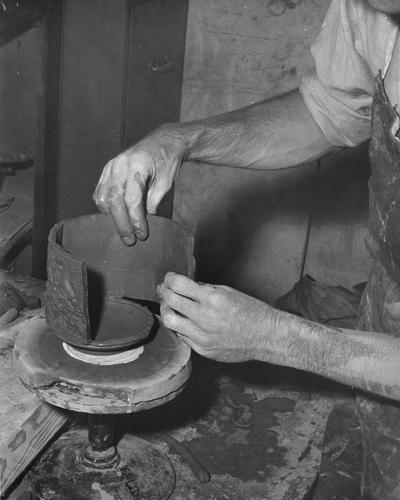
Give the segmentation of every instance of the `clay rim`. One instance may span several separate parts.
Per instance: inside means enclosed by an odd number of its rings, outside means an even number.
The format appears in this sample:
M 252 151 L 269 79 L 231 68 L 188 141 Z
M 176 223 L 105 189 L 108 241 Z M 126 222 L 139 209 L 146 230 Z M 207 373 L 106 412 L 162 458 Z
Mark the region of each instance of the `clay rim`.
M 72 341 L 70 338 L 66 339 L 61 333 L 54 329 L 54 334 L 59 338 L 83 352 L 105 352 L 103 353 L 117 352 L 125 350 L 141 343 L 148 337 L 152 329 L 155 324 L 155 320 L 154 316 L 148 308 L 137 303 L 131 300 L 115 298 L 116 297 L 106 297 L 101 302 L 110 304 L 114 304 L 135 310 L 142 315 L 143 320 L 139 329 L 128 335 L 118 337 L 116 336 L 109 340 L 96 341 L 96 339 L 91 340 L 90 343 L 86 344 Z

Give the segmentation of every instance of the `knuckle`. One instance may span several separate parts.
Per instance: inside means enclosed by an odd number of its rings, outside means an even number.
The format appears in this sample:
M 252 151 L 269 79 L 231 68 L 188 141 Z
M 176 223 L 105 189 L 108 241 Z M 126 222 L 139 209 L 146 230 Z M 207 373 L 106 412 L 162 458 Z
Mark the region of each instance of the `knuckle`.
M 166 327 L 172 329 L 176 328 L 176 319 L 173 313 L 171 312 L 166 312 L 163 316 L 163 322 Z
M 107 203 L 110 205 L 116 205 L 120 204 L 123 200 L 123 197 L 121 191 L 116 186 L 109 191 L 107 198 Z
M 121 168 L 121 167 L 126 165 L 128 157 L 128 150 L 120 153 L 115 157 L 107 164 L 110 169 L 113 170 L 116 168 Z
M 168 272 L 165 277 L 165 282 L 170 286 L 174 287 L 176 284 L 177 280 L 177 276 L 175 273 L 169 272 Z
M 167 288 L 164 287 L 162 294 L 164 300 L 166 304 L 170 305 L 171 301 L 171 291 Z
M 208 297 L 208 303 L 212 306 L 216 308 L 220 307 L 222 304 L 222 298 L 218 291 L 217 291 L 214 289 L 213 289 L 209 292 Z
M 110 172 L 110 178 L 113 179 L 117 179 L 121 180 L 126 178 L 127 177 L 128 167 L 129 163 L 124 154 L 121 154 L 115 158 L 111 163 L 109 168 Z
M 137 206 L 140 205 L 141 200 L 139 196 L 138 195 L 126 194 L 125 197 L 125 201 L 128 206 L 132 208 Z
M 95 203 L 99 210 L 104 213 L 108 213 L 109 211 L 109 209 L 108 204 L 104 198 L 105 197 L 93 197 Z
M 169 290 L 167 290 L 165 294 L 165 300 L 168 305 L 173 308 L 179 308 L 180 306 L 180 300 L 178 296 Z
M 94 202 L 97 206 L 100 206 L 101 205 L 103 201 L 97 194 L 98 193 L 93 193 L 92 198 Z
M 208 338 L 204 338 L 201 342 L 198 343 L 198 346 L 202 349 L 203 353 L 206 353 L 212 350 L 213 349 L 213 345 Z
M 137 147 L 134 150 L 130 151 L 128 156 L 125 157 L 125 163 L 131 167 L 134 167 L 136 171 L 143 173 L 147 173 L 153 162 L 153 157 L 146 149 Z
M 103 194 L 101 195 L 96 191 L 95 190 L 92 197 L 94 201 L 97 205 L 104 205 L 105 203 L 104 195 Z

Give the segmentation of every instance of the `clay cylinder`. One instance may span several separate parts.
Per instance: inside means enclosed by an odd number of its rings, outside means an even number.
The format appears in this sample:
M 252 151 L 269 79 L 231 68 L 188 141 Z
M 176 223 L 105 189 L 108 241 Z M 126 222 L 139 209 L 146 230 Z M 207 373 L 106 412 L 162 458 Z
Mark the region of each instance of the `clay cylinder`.
M 116 230 L 111 216 L 107 214 L 96 214 L 62 221 L 53 227 L 49 235 L 48 258 L 48 284 L 46 300 L 46 320 L 56 335 L 65 341 L 79 347 L 91 345 L 95 339 L 95 326 L 109 310 L 121 318 L 121 308 L 126 310 L 127 322 L 132 322 L 129 315 L 141 314 L 126 299 L 137 301 L 158 301 L 155 287 L 163 281 L 166 272 L 171 271 L 192 277 L 194 272 L 193 238 L 181 225 L 169 219 L 155 216 L 148 216 L 149 236 L 145 241 L 138 241 L 134 246 L 128 247 L 123 244 Z M 143 328 L 149 329 L 149 318 L 142 315 L 139 319 Z M 97 306 L 105 303 L 107 307 Z

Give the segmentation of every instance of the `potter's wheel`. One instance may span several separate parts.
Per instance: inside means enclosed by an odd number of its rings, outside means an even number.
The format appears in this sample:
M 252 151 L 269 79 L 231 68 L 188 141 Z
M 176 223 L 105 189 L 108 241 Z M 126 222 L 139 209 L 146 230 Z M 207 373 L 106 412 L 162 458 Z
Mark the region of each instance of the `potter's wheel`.
M 168 270 L 191 276 L 194 268 L 192 239 L 178 223 L 158 217 L 148 216 L 150 235 L 148 239 L 131 247 L 125 247 L 116 233 L 111 216 L 102 214 L 82 217 L 61 222 L 52 229 L 49 238 L 46 316 L 29 335 L 17 337 L 14 350 L 15 368 L 24 385 L 43 401 L 64 409 L 88 414 L 88 440 L 84 431 L 73 431 L 54 443 L 29 474 L 35 495 L 42 500 L 85 500 L 103 498 L 109 500 L 126 500 L 137 498 L 144 500 L 164 500 L 170 496 L 175 484 L 174 470 L 167 457 L 152 445 L 131 435 L 115 440 L 113 416 L 155 408 L 175 398 L 184 388 L 190 374 L 190 348 L 171 331 L 164 327 L 150 309 L 158 299 L 156 289 Z
M 24 385 L 42 400 L 61 408 L 89 414 L 88 433 L 84 430 L 70 431 L 54 443 L 29 473 L 28 480 L 37 498 L 41 500 L 96 500 L 101 497 L 110 500 L 166 500 L 175 488 L 175 471 L 168 457 L 150 443 L 132 435 L 135 429 L 118 441 L 114 437 L 117 414 L 138 412 L 159 406 L 173 399 L 183 390 L 190 375 L 190 348 L 173 333 L 161 326 L 155 317 L 156 328 L 141 346 L 142 353 L 131 362 L 109 365 L 98 365 L 85 362 L 70 356 L 63 347 L 63 342 L 51 330 L 44 320 L 28 335 L 18 337 L 15 344 L 14 357 L 16 370 Z

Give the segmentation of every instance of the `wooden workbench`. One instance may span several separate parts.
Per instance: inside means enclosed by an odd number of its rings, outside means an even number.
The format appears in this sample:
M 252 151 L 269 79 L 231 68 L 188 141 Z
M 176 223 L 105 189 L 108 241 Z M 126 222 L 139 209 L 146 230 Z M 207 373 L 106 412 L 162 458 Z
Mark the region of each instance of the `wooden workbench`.
M 43 315 L 41 308 L 36 310 L 23 312 L 18 319 L 0 328 L 0 475 L 0 498 L 5 498 L 15 481 L 67 420 L 66 416 L 63 412 L 41 402 L 24 387 L 15 374 L 13 369 L 12 354 L 14 342 L 17 335 L 28 335 L 32 327 Z M 0 269 L 0 283 L 6 281 L 11 283 L 22 291 L 32 295 L 40 296 L 44 292 L 45 285 L 43 281 L 18 276 Z
M 177 480 L 172 500 L 194 498 L 201 500 L 217 500 L 222 498 L 253 499 L 296 500 L 305 496 L 314 482 L 319 466 L 325 424 L 335 399 L 335 387 L 330 384 L 328 389 L 312 376 L 266 364 L 253 363 L 237 364 L 221 364 L 194 356 L 192 375 L 187 388 L 177 399 L 161 407 L 138 414 L 125 416 L 121 423 L 121 433 L 139 429 L 142 437 L 154 439 L 154 435 L 159 438 L 158 444 L 174 465 Z M 12 368 L 12 349 L 16 335 L 28 335 L 42 314 L 41 310 L 27 312 L 19 319 L 0 331 L 0 490 L 0 497 L 9 500 L 21 500 L 12 487 L 14 483 L 67 420 L 65 414 L 40 402 L 21 385 Z M 0 270 L 0 279 L 9 281 L 23 291 L 40 295 L 44 289 L 44 283 L 38 280 L 22 278 Z M 200 481 L 197 460 L 212 476 L 209 482 Z M 196 460 L 190 459 L 193 454 Z

